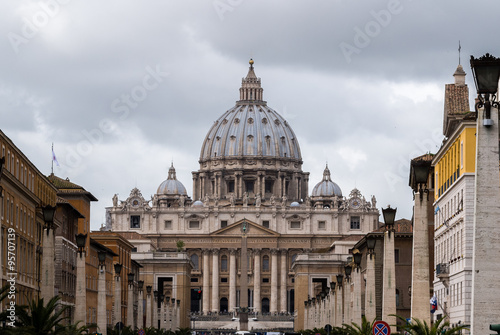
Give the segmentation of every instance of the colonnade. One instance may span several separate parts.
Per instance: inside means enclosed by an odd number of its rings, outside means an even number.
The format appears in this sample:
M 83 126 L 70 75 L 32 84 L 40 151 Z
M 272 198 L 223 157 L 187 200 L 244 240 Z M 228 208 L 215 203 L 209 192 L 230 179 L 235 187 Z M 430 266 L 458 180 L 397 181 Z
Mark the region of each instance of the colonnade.
M 262 259 L 262 249 L 252 249 L 249 253 L 249 257 L 253 259 L 253 268 L 249 265 L 248 273 L 249 277 L 254 278 L 249 280 L 250 297 L 249 304 L 255 312 L 262 313 L 262 299 L 266 298 L 269 299 L 269 313 L 287 312 L 287 294 L 288 264 L 287 259 L 288 253 L 288 249 L 270 249 L 270 258 L 264 269 L 263 267 L 264 263 Z M 202 252 L 202 262 L 203 266 L 202 277 L 202 303 L 201 310 L 203 314 L 225 312 L 220 310 L 220 302 L 222 298 L 228 298 L 228 308 L 227 312 L 232 312 L 236 310 L 238 306 L 238 295 L 239 287 L 238 274 L 241 274 L 241 269 L 237 269 L 237 259 L 239 259 L 240 249 L 229 249 L 229 255 L 227 267 L 229 276 L 228 275 L 229 289 L 228 296 L 221 296 L 220 284 L 221 280 L 221 254 L 220 249 L 207 249 Z M 266 288 L 270 286 L 270 293 L 262 294 L 263 277 L 269 278 L 269 284 L 264 284 Z

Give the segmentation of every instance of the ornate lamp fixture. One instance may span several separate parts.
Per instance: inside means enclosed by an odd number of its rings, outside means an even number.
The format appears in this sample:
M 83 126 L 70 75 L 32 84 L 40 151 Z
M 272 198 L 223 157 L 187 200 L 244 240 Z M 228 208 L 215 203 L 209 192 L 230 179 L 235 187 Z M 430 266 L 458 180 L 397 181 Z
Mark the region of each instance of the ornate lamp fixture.
M 54 223 L 54 216 L 56 208 L 57 207 L 55 207 L 48 205 L 43 207 L 42 208 L 43 216 L 44 218 L 45 226 L 47 230 L 47 235 L 49 231 L 51 229 L 53 229 Z
M 332 281 L 331 283 L 330 281 L 330 287 L 332 291 L 335 291 L 336 282 Z
M 343 277 L 345 277 L 341 274 L 337 274 L 336 276 L 337 282 L 338 285 L 337 285 L 339 288 L 339 290 L 341 286 L 342 288 L 343 282 Z
M 122 264 L 118 263 L 115 263 L 114 266 L 116 276 L 120 276 L 122 268 L 123 267 Z
M 98 251 L 98 256 L 99 264 L 101 267 L 105 265 L 106 255 L 107 254 L 106 251 L 100 250 L 102 251 Z
M 128 273 L 128 284 L 131 285 L 133 284 L 134 280 L 134 273 Z
M 357 249 L 353 250 L 353 259 L 354 263 L 356 266 L 356 271 L 359 272 L 360 264 L 361 264 L 362 256 L 361 252 Z
M 370 256 L 370 260 L 371 259 L 374 252 L 374 250 L 376 243 L 376 239 L 374 235 L 370 235 L 370 234 L 366 236 L 366 241 L 368 252 Z
M 151 294 L 152 288 L 152 286 L 148 285 L 147 287 L 146 285 L 146 290 L 148 295 Z
M 423 199 L 423 194 L 426 193 L 427 195 L 427 200 L 429 200 L 429 191 L 427 187 L 427 184 L 431 167 L 431 161 L 424 159 L 411 160 L 410 175 L 410 185 L 412 188 L 414 193 L 419 191 L 420 197 L 420 201 L 424 200 Z
M 78 234 L 75 234 L 75 238 L 78 249 L 79 256 L 82 257 L 82 254 L 86 244 L 87 234 L 83 234 L 82 233 Z
M 391 208 L 389 204 L 388 207 L 384 209 L 383 207 L 382 209 L 383 215 L 386 228 L 389 232 L 394 231 L 394 225 L 397 208 Z
M 493 124 L 493 120 L 491 118 L 491 106 L 499 108 L 499 106 L 496 95 L 498 88 L 498 83 L 500 75 L 500 59 L 493 56 L 488 53 L 476 60 L 472 55 L 470 61 L 471 67 L 478 95 L 478 101 L 475 106 L 476 113 L 478 109 L 484 106 L 484 111 L 483 126 L 489 127 Z M 490 99 L 490 94 L 491 96 L 491 102 Z
M 144 282 L 143 280 L 139 280 L 138 283 L 138 288 L 141 292 L 143 290 Z

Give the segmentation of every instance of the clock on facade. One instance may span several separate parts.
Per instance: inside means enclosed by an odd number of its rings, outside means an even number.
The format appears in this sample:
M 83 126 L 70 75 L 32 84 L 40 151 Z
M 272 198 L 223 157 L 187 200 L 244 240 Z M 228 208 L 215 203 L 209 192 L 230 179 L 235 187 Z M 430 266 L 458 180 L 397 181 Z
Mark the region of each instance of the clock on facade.
M 356 209 L 360 208 L 361 204 L 361 200 L 358 198 L 354 198 L 350 200 L 350 207 L 354 209 Z

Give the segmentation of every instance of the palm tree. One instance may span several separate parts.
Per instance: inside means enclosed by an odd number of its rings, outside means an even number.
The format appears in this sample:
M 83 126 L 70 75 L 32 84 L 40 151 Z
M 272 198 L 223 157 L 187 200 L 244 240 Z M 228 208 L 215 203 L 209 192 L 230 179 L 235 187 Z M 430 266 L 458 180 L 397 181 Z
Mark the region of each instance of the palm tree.
M 347 324 L 343 324 L 344 330 L 345 328 L 345 333 L 349 335 L 371 335 L 372 333 L 373 324 L 375 320 L 371 322 L 367 321 L 366 317 L 363 314 L 362 318 L 362 322 L 361 325 L 359 325 L 353 322 L 352 325 Z
M 405 318 L 395 315 L 398 318 L 403 321 L 404 326 L 399 326 L 401 329 L 413 335 L 449 335 L 460 334 L 462 330 L 470 328 L 466 325 L 457 326 L 453 327 L 450 327 L 449 321 L 444 321 L 445 317 L 443 317 L 438 320 L 430 326 L 424 321 L 420 320 L 416 318 L 410 318 L 413 320 L 409 323 L 407 323 Z
M 16 306 L 16 314 L 18 318 L 15 329 L 17 333 L 21 334 L 36 335 L 63 335 L 66 328 L 62 323 L 62 321 L 68 318 L 62 316 L 68 305 L 56 311 L 56 308 L 60 299 L 60 296 L 53 296 L 45 306 L 43 298 L 33 299 L 28 306 Z

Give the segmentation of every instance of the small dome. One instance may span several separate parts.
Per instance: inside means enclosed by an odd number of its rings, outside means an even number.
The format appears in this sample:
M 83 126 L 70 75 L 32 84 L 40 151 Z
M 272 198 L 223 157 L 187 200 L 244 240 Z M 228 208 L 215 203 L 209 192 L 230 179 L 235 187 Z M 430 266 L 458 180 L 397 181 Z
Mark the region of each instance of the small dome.
M 290 206 L 291 207 L 300 207 L 300 204 L 297 202 L 295 201 L 291 203 Z
M 194 202 L 193 201 L 192 207 L 203 207 L 203 202 L 199 200 L 198 200 Z
M 183 195 L 187 196 L 187 194 L 186 190 L 184 186 L 181 182 L 176 179 L 176 173 L 172 163 L 171 168 L 170 166 L 167 180 L 163 181 L 159 187 L 158 186 L 157 194 L 162 195 Z
M 327 165 L 324 171 L 323 176 L 323 180 L 316 185 L 313 189 L 312 194 L 313 197 L 324 197 L 337 196 L 342 197 L 342 192 L 339 186 L 331 180 L 330 174 L 330 170 L 329 170 Z

